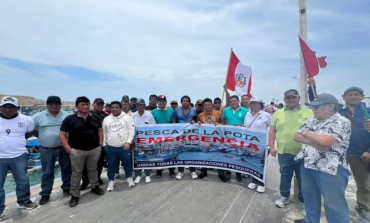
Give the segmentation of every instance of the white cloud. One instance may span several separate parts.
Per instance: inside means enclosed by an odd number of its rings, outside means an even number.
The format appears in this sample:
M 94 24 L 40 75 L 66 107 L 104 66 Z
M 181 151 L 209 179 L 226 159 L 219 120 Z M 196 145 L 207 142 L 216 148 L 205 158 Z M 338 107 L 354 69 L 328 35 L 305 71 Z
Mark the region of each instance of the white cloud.
M 126 80 L 82 83 L 62 74 L 57 74 L 53 71 L 42 71 L 35 73 L 27 73 L 1 66 L 0 73 L 2 80 L 1 93 L 14 92 L 18 82 L 14 77 L 33 82 L 37 89 L 22 88 L 23 94 L 46 96 L 50 94 L 48 90 L 57 90 L 59 94 L 72 100 L 77 96 L 83 94 L 93 97 L 103 96 L 112 100 L 125 94 L 147 98 L 150 93 L 165 94 L 170 98 L 179 99 L 184 93 L 197 98 L 221 96 L 231 46 L 243 63 L 251 66 L 254 74 L 252 93 L 268 100 L 272 98 L 281 98 L 284 91 L 289 88 L 296 88 L 297 83 L 293 76 L 299 76 L 298 13 L 298 4 L 289 0 L 273 1 L 262 0 L 254 1 L 143 1 L 113 0 L 105 2 L 94 0 L 83 1 L 71 0 L 60 1 L 18 0 L 0 0 L 0 56 L 49 65 L 68 66 L 77 66 L 111 73 Z M 365 60 L 360 60 L 360 64 L 354 65 L 360 56 L 369 58 L 369 45 L 354 46 L 350 41 L 351 33 L 356 32 L 370 35 L 368 25 L 363 21 L 368 21 L 370 16 L 339 8 L 323 8 L 310 2 L 308 10 L 309 45 L 318 52 L 318 56 L 327 55 L 329 64 L 317 78 L 319 89 L 325 88 L 328 92 L 341 92 L 346 85 L 357 84 L 369 92 L 369 88 L 363 84 L 370 81 L 369 76 L 365 75 L 369 68 Z M 349 73 L 357 74 L 358 79 L 343 82 L 343 77 Z M 56 88 L 49 88 L 44 84 L 56 79 L 59 83 Z M 349 44 L 342 47 L 334 47 L 336 41 L 341 44 L 347 39 Z M 348 50 L 360 46 L 362 50 Z M 66 87 L 74 91 L 63 91 Z M 5 74 L 14 76 L 5 78 Z

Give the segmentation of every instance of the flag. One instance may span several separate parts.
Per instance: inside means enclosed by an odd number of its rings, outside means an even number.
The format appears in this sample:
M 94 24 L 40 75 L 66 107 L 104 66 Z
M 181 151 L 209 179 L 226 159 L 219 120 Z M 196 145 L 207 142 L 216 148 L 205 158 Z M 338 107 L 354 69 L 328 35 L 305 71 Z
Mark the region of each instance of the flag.
M 227 89 L 232 90 L 230 91 L 235 91 L 238 96 L 241 97 L 241 96 L 246 94 L 250 96 L 251 98 L 251 94 L 252 76 L 252 72 L 250 67 L 242 64 L 234 53 L 232 50 L 230 59 L 226 83 Z
M 304 41 L 299 37 L 300 44 L 302 53 L 304 60 L 305 65 L 307 72 L 309 78 L 312 78 L 318 74 L 320 69 L 318 68 L 323 68 L 327 66 L 327 64 L 325 60 L 327 56 L 318 58 L 316 56 L 316 52 L 312 51 Z

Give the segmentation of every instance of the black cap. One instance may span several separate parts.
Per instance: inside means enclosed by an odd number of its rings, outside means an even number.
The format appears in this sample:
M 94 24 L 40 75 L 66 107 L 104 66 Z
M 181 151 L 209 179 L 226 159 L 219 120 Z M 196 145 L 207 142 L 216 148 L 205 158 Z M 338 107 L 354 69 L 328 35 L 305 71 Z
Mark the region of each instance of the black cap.
M 135 103 L 139 100 L 135 97 L 133 97 L 129 100 L 135 102 Z
M 61 100 L 59 96 L 49 96 L 47 99 L 46 103 L 49 104 L 47 103 L 57 102 L 55 103 L 60 103 L 61 105 Z
M 200 104 L 203 105 L 203 100 L 199 99 L 198 101 L 197 99 L 196 105 Z
M 95 104 L 102 103 L 104 104 L 105 103 L 103 99 L 101 98 L 96 98 L 93 103 Z
M 362 96 L 364 92 L 362 91 L 364 90 L 359 87 L 353 86 L 348 88 L 344 91 L 343 95 L 345 95 L 350 91 L 358 91 Z
M 137 104 L 145 105 L 145 100 L 141 98 L 140 97 L 136 103 Z
M 338 101 L 335 96 L 332 95 L 327 93 L 322 93 L 324 94 L 319 94 L 315 100 L 315 101 L 307 103 L 304 104 L 307 106 L 313 106 L 325 104 L 333 104 L 337 105 L 338 103 Z
M 163 95 L 159 95 L 158 97 L 158 101 L 167 101 L 166 98 L 167 97 Z

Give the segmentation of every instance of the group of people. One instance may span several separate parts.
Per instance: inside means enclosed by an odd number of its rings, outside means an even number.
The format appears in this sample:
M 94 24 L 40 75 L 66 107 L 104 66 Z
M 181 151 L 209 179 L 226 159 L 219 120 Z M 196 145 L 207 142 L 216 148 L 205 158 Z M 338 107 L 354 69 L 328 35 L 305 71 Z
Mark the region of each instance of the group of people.
M 275 205 L 283 209 L 289 202 L 292 177 L 296 174 L 299 190 L 299 200 L 302 208 L 306 213 L 305 219 L 299 219 L 295 222 L 319 222 L 321 211 L 321 195 L 323 195 L 327 221 L 335 223 L 349 222 L 349 213 L 345 195 L 349 174 L 348 161 L 357 185 L 357 204 L 356 211 L 361 219 L 370 220 L 370 122 L 366 106 L 362 102 L 365 93 L 358 87 L 352 87 L 345 90 L 343 94 L 344 105 L 340 105 L 334 96 L 326 93 L 320 94 L 312 101 L 306 104 L 308 108 L 300 105 L 300 97 L 298 91 L 294 89 L 287 90 L 284 94 L 285 107 L 272 111 L 266 112 L 263 100 L 257 97 L 227 95 L 227 105 L 222 107 L 220 98 L 197 100 L 193 109 L 190 97 L 186 95 L 180 98 L 181 107 L 175 99 L 167 107 L 167 97 L 163 95 L 150 95 L 148 106 L 142 98 L 130 98 L 126 95 L 119 101 L 113 101 L 106 105 L 102 98 L 96 98 L 91 105 L 89 98 L 82 96 L 77 98 L 75 104 L 77 111 L 74 115 L 61 110 L 62 102 L 59 96 L 49 96 L 46 101 L 47 109 L 35 115 L 31 118 L 18 113 L 20 106 L 17 98 L 8 96 L 1 99 L 0 110 L 0 216 L 4 216 L 5 204 L 5 194 L 3 186 L 9 169 L 12 173 L 16 184 L 17 203 L 19 208 L 33 209 L 39 205 L 30 200 L 30 187 L 27 175 L 27 165 L 28 157 L 25 140 L 32 135 L 38 137 L 41 146 L 40 151 L 43 175 L 41 180 L 40 205 L 48 204 L 54 181 L 54 166 L 57 160 L 61 168 L 62 188 L 65 195 L 71 195 L 70 208 L 78 205 L 81 190 L 85 190 L 90 183 L 92 193 L 101 196 L 106 192 L 100 188 L 104 183 L 100 176 L 106 159 L 108 182 L 107 190 L 113 192 L 120 162 L 124 170 L 128 185 L 132 187 L 141 181 L 144 171 L 146 184 L 151 182 L 151 170 L 147 169 L 133 171 L 132 154 L 135 126 L 150 124 L 164 124 L 177 123 L 234 125 L 254 130 L 268 131 L 268 148 L 271 155 L 278 158 L 280 169 L 280 198 L 276 200 Z M 265 184 L 253 178 L 247 187 L 260 193 L 265 192 Z M 201 179 L 207 176 L 207 168 L 201 168 L 200 173 L 191 167 L 190 174 L 193 179 Z M 184 168 L 178 168 L 177 173 L 174 168 L 169 168 L 169 177 L 181 180 L 184 174 Z M 227 182 L 231 177 L 231 171 L 217 170 L 220 181 Z M 161 178 L 163 170 L 156 170 L 155 177 Z M 236 179 L 242 182 L 242 174 L 236 172 Z

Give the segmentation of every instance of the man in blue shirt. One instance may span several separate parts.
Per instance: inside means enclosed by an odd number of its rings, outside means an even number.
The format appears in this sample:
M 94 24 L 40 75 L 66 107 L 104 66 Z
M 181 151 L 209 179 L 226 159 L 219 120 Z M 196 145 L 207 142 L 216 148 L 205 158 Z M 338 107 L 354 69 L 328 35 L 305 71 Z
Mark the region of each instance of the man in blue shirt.
M 186 95 L 181 97 L 181 102 L 182 106 L 176 109 L 173 115 L 172 119 L 173 123 L 189 123 L 193 124 L 198 121 L 197 120 L 197 114 L 195 109 L 194 108 L 190 108 L 190 104 L 191 100 L 189 96 Z M 184 171 L 184 167 L 179 167 L 178 170 L 178 174 L 176 175 L 176 179 L 180 180 L 183 176 Z M 190 167 L 189 169 L 191 173 L 192 178 L 194 179 L 198 178 L 194 167 Z
M 234 95 L 230 97 L 230 106 L 225 108 L 223 112 L 222 119 L 224 120 L 224 124 L 227 125 L 231 125 L 242 126 L 244 123 L 245 116 L 248 112 L 248 109 L 242 106 L 240 106 L 239 99 L 238 95 Z M 226 182 L 230 180 L 231 176 L 231 172 L 229 171 L 222 170 L 218 170 L 219 178 L 220 178 L 222 182 Z M 236 173 L 236 177 L 239 182 L 243 181 L 242 180 L 242 176 L 241 173 Z
M 60 128 L 63 121 L 69 114 L 61 109 L 61 99 L 57 96 L 49 96 L 46 101 L 47 109 L 33 116 L 34 125 L 35 129 L 33 134 L 39 139 L 41 147 L 40 148 L 40 155 L 43 174 L 41 180 L 41 193 L 40 191 L 41 198 L 39 202 L 41 206 L 48 203 L 53 186 L 54 180 L 54 167 L 57 159 L 61 168 L 61 177 L 63 183 L 61 187 L 66 195 L 68 196 L 71 185 L 71 164 L 69 155 L 63 147 L 59 139 Z
M 352 170 L 357 187 L 357 205 L 355 209 L 359 218 L 367 222 L 370 221 L 370 132 L 365 131 L 364 124 L 368 115 L 366 105 L 361 102 L 364 97 L 364 93 L 362 89 L 358 87 L 350 87 L 344 91 L 344 93 L 342 97 L 346 104 L 339 108 L 339 113 L 347 118 L 351 121 L 351 129 L 350 144 L 347 153 L 347 160 Z

